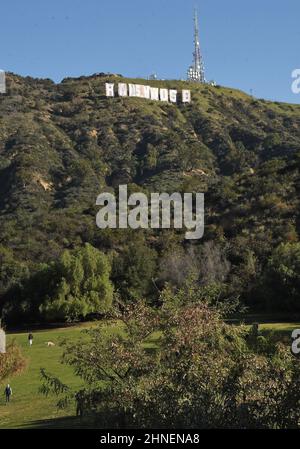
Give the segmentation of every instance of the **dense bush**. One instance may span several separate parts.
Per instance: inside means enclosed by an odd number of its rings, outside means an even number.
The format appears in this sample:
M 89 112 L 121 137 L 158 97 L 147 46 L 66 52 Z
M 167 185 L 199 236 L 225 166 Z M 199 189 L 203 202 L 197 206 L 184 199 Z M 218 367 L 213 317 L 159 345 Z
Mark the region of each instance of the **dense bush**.
M 20 373 L 24 369 L 26 365 L 26 361 L 22 355 L 21 351 L 20 351 L 19 347 L 13 343 L 8 345 L 5 354 L 0 354 L 0 381 L 5 381 L 8 377 Z

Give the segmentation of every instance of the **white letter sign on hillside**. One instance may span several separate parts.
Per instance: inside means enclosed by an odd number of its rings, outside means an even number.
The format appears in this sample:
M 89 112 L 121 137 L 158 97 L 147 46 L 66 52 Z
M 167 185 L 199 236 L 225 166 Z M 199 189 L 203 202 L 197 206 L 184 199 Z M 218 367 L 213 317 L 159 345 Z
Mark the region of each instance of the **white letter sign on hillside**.
M 139 85 L 135 85 L 135 96 L 137 97 L 141 97 L 141 86 Z
M 160 90 L 160 100 L 166 102 L 170 99 L 169 98 L 168 89 L 162 88 Z
M 151 100 L 158 101 L 159 99 L 159 89 L 154 87 L 151 87 L 150 90 L 150 96 Z
M 172 89 L 152 87 L 145 85 L 134 84 L 118 83 L 118 97 L 135 97 L 153 100 L 153 101 L 157 101 L 168 102 L 176 104 L 178 101 L 178 92 L 176 89 Z M 191 90 L 183 89 L 181 95 L 182 103 L 191 103 Z M 106 97 L 115 97 L 114 84 L 112 83 L 106 83 Z
M 182 102 L 185 103 L 190 103 L 191 101 L 191 94 L 190 90 L 182 90 Z
M 119 83 L 118 86 L 118 95 L 122 97 L 127 96 L 128 94 L 127 88 L 127 84 L 125 83 Z
M 149 99 L 150 97 L 150 88 L 151 87 L 142 85 L 140 86 L 141 88 L 141 98 Z
M 169 96 L 170 102 L 175 103 L 177 103 L 177 90 L 170 90 L 169 92 Z
M 106 83 L 106 96 L 109 97 L 114 97 L 114 84 L 112 83 Z
M 129 84 L 129 96 L 134 97 L 136 96 L 136 85 L 132 84 Z

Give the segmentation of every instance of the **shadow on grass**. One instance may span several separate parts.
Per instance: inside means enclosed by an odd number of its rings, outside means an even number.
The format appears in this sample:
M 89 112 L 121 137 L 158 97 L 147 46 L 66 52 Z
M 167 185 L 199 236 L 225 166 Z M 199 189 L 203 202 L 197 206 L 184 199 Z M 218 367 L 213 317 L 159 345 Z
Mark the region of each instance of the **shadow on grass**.
M 95 426 L 95 423 L 92 423 L 91 420 L 85 419 L 81 419 L 78 417 L 63 417 L 61 418 L 55 418 L 47 420 L 40 420 L 28 422 L 26 424 L 23 428 L 32 429 L 96 429 L 101 427 Z
M 89 416 L 87 415 L 81 418 L 76 416 L 62 417 L 43 420 L 39 420 L 26 422 L 22 428 L 25 429 L 86 429 L 94 430 L 115 429 L 132 429 L 137 427 L 128 423 L 124 416 L 120 416 L 120 414 L 110 414 L 106 412 L 102 415 L 100 414 L 96 416 Z

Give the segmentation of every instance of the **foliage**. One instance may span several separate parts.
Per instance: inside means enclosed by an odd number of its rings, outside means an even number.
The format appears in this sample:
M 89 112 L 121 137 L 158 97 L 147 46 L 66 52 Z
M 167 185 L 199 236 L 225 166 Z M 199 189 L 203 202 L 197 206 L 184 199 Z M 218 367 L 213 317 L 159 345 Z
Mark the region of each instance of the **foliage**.
M 146 245 L 144 239 L 136 238 L 134 242 L 130 242 L 129 244 L 124 246 L 123 251 L 114 259 L 113 278 L 116 286 L 123 299 L 136 300 L 141 297 L 149 297 L 153 291 L 153 282 L 156 272 L 156 263 L 157 253 Z
M 66 249 L 57 261 L 50 264 L 41 264 L 34 275 L 25 279 L 20 285 L 11 290 L 7 296 L 5 305 L 1 311 L 7 323 L 15 323 L 25 318 L 29 322 L 45 320 L 50 321 L 72 321 L 85 318 L 92 315 L 102 316 L 110 310 L 113 297 L 113 287 L 110 280 L 111 264 L 109 258 L 103 253 L 87 243 L 85 246 L 72 251 Z
M 20 348 L 13 342 L 7 346 L 5 354 L 0 354 L 0 380 L 3 381 L 10 377 L 19 373 L 23 371 L 26 365 L 26 361 L 22 355 Z
M 275 249 L 268 261 L 265 278 L 266 292 L 266 299 L 270 308 L 275 303 L 278 309 L 284 310 L 299 311 L 300 309 L 300 242 L 295 243 L 283 243 Z
M 124 309 L 119 318 L 123 323 L 123 331 L 116 334 L 103 334 L 100 327 L 87 332 L 87 339 L 78 343 L 66 343 L 63 361 L 72 366 L 86 384 L 78 396 L 85 415 L 94 419 L 94 426 L 100 427 L 195 428 L 299 428 L 299 382 L 300 368 L 299 361 L 292 357 L 286 347 L 263 339 L 252 330 L 248 333 L 243 326 L 232 326 L 225 323 L 222 313 L 208 301 L 197 295 L 197 289 L 192 285 L 188 285 L 175 294 L 168 288 L 162 296 L 163 307 L 159 310 L 150 309 L 142 301 Z M 47 388 L 51 387 L 53 378 L 49 375 L 43 378 Z M 59 389 L 58 394 L 65 392 Z
M 109 279 L 110 273 L 110 263 L 108 259 L 105 255 L 88 244 L 81 249 L 79 249 L 74 252 L 66 251 L 63 253 L 59 262 L 55 267 L 57 281 L 57 285 L 53 293 L 40 307 L 41 314 L 52 320 L 56 319 L 61 320 L 75 320 L 81 317 L 85 317 L 90 313 L 102 314 L 106 313 L 111 307 L 113 294 L 113 288 Z

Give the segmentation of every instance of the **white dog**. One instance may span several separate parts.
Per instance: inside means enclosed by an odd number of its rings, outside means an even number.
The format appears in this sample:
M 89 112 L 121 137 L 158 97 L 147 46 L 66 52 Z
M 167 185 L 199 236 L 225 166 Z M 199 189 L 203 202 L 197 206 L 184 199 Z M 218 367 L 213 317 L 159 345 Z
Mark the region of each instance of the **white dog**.
M 48 341 L 47 344 L 48 347 L 52 347 L 55 346 L 55 343 L 51 342 L 53 341 Z

